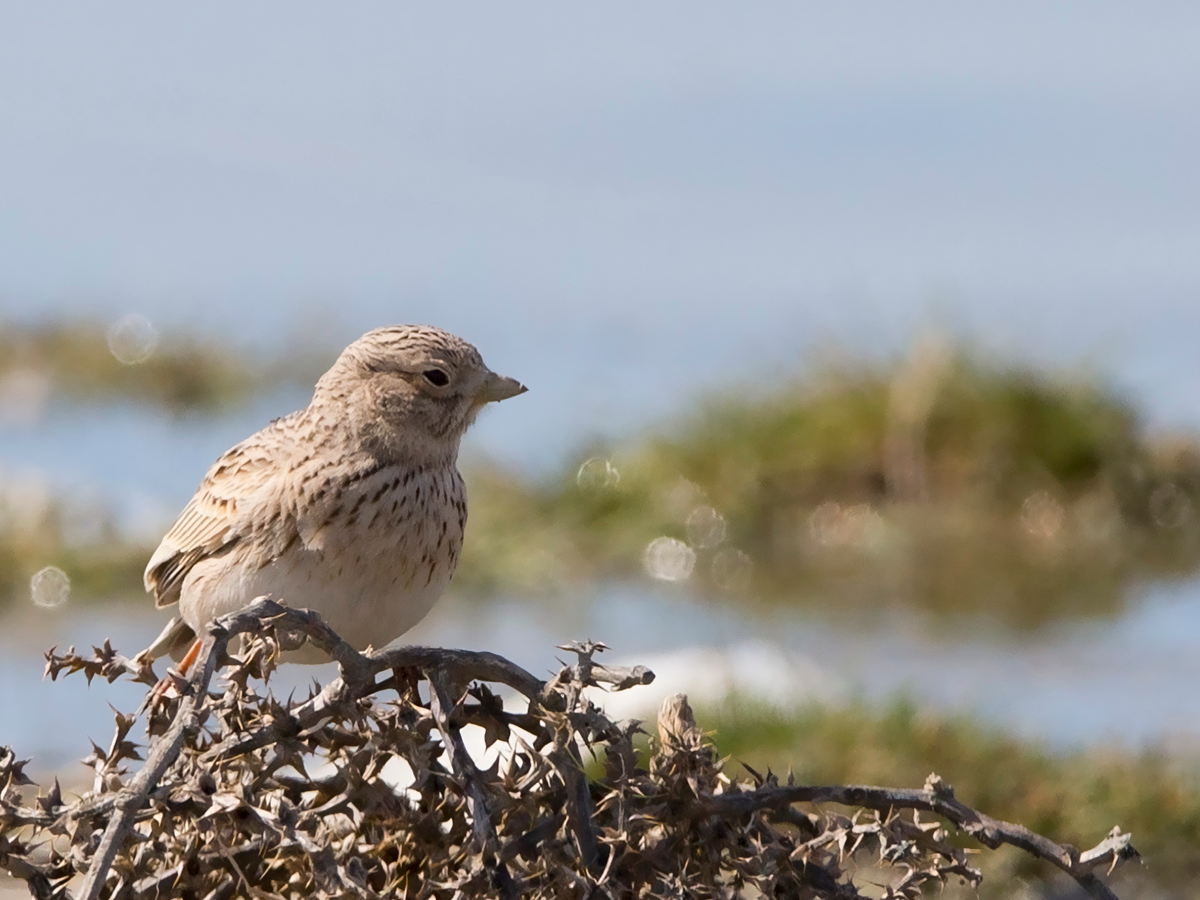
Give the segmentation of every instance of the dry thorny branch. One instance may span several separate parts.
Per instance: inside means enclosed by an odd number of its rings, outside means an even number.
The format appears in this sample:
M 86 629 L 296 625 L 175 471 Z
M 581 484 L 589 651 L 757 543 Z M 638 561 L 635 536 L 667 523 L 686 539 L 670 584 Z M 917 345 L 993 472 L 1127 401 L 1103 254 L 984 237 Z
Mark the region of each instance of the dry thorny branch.
M 10 749 L 0 759 L 0 863 L 38 898 L 259 898 L 301 897 L 510 898 L 725 897 L 860 898 L 852 877 L 868 869 L 876 896 L 917 898 L 925 886 L 981 879 L 950 832 L 961 831 L 989 848 L 1011 843 L 1061 868 L 1097 897 L 1114 897 L 1096 874 L 1138 854 L 1118 830 L 1085 854 L 968 808 L 934 775 L 922 790 L 782 784 L 769 773 L 742 784 L 728 777 L 681 694 L 666 700 L 650 755 L 635 748 L 638 722 L 614 722 L 588 700 L 585 687 L 626 688 L 653 680 L 649 670 L 604 667 L 593 658 L 604 646 L 591 642 L 563 647 L 578 658 L 546 683 L 495 654 L 411 647 L 359 654 L 314 615 L 261 600 L 209 627 L 197 664 L 144 709 L 150 737 L 145 762 L 132 776 L 130 763 L 142 759 L 130 735 L 136 717 L 118 714 L 113 742 L 85 760 L 96 771 L 93 789 L 75 800 L 64 798 L 58 784 L 30 799 L 20 789 L 31 783 Z M 279 702 L 263 687 L 280 649 L 304 636 L 340 663 L 341 676 L 303 701 Z M 47 654 L 49 675 L 81 671 L 87 676 L 157 682 L 148 660 L 122 658 L 107 644 L 90 656 Z M 495 759 L 483 768 L 462 737 L 464 726 L 478 726 Z M 247 634 L 241 654 L 229 656 L 230 640 Z M 509 708 L 488 683 L 511 689 Z

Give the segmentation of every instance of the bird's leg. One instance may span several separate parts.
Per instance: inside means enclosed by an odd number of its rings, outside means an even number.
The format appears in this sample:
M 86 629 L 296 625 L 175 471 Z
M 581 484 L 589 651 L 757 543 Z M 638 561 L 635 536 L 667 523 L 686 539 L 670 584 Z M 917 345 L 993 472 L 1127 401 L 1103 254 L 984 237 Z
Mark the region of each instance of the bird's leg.
M 195 663 L 203 643 L 197 638 L 192 643 L 188 650 L 175 668 L 170 670 L 153 688 L 143 708 L 152 708 L 158 705 L 170 689 L 176 685 L 177 681 L 187 677 L 190 669 Z
M 190 669 L 195 662 L 199 654 L 202 644 L 201 640 L 197 639 L 192 644 L 176 668 L 179 675 L 186 677 Z

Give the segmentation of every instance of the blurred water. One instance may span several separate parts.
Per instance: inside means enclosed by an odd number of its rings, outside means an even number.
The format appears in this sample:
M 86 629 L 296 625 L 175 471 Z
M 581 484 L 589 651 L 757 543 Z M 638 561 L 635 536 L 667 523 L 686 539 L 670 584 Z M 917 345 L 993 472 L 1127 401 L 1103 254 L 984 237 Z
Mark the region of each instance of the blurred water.
M 1002 637 L 983 629 L 948 629 L 908 614 L 882 617 L 871 622 L 839 622 L 807 612 L 781 611 L 753 618 L 734 606 L 701 603 L 682 589 L 624 585 L 549 605 L 508 600 L 484 605 L 447 599 L 405 639 L 409 642 L 490 650 L 507 656 L 545 677 L 565 654 L 555 646 L 588 636 L 611 645 L 610 660 L 649 665 L 661 675 L 654 685 L 614 698 L 614 715 L 650 715 L 664 695 L 683 689 L 702 705 L 732 689 L 784 707 L 814 699 L 837 701 L 855 697 L 881 701 L 901 693 L 932 709 L 971 712 L 1008 731 L 1066 749 L 1105 741 L 1135 747 L 1151 743 L 1195 745 L 1200 736 L 1200 695 L 1191 688 L 1200 678 L 1200 583 L 1153 590 L 1114 622 L 1067 625 L 1039 636 Z M 1 740 L 35 761 L 33 770 L 63 772 L 73 780 L 84 772 L 70 763 L 86 754 L 89 738 L 104 746 L 111 733 L 110 705 L 128 712 L 141 700 L 141 688 L 120 683 L 88 685 L 79 675 L 54 683 L 42 680 L 41 652 L 50 645 L 88 647 L 110 637 L 118 650 L 131 654 L 151 641 L 164 619 L 146 606 L 23 608 L 6 616 L 0 639 L 0 716 L 6 727 Z M 284 666 L 274 686 L 280 694 L 335 676 L 330 666 Z
M 595 436 L 627 436 L 679 413 L 683 400 L 745 385 L 768 390 L 821 346 L 873 357 L 898 351 L 929 323 L 966 336 L 1005 358 L 1091 367 L 1118 385 L 1154 427 L 1200 429 L 1196 229 L 1196 10 L 1186 4 L 1135 11 L 1106 3 L 1048 16 L 1040 5 L 872 13 L 768 4 L 754 11 L 638 9 L 640 29 L 593 9 L 561 7 L 551 17 L 497 10 L 468 20 L 440 8 L 375 10 L 374 28 L 305 2 L 243 10 L 243 29 L 181 6 L 144 14 L 20 6 L 1 38 L 8 130 L 0 149 L 1 318 L 92 313 L 122 324 L 109 338 L 118 357 L 139 358 L 153 332 L 200 325 L 241 345 L 275 348 L 304 327 L 306 309 L 337 309 L 335 326 L 309 329 L 336 349 L 369 328 L 400 321 L 437 323 L 476 342 L 492 368 L 525 381 L 531 393 L 484 415 L 463 449 L 543 472 Z M 685 683 L 879 698 L 901 689 L 942 708 L 969 708 L 1010 729 L 1067 745 L 1112 738 L 1134 743 L 1190 733 L 1198 720 L 1200 583 L 1155 587 L 1113 621 L 1074 624 L 1020 639 L 897 616 L 850 624 L 781 610 L 759 619 L 691 600 L 684 585 L 604 588 L 590 603 L 441 605 L 412 639 L 493 649 L 546 672 L 556 643 L 591 635 Z M 220 418 L 176 418 L 128 405 L 76 410 L 51 403 L 39 420 L 0 423 L 0 480 L 114 501 L 124 529 L 152 540 L 182 506 L 214 457 L 306 397 L 287 391 Z M 53 769 L 108 738 L 108 701 L 129 710 L 137 694 L 124 686 L 40 683 L 40 648 L 112 638 L 125 651 L 144 647 L 159 627 L 153 614 L 67 604 L 55 609 L 21 608 L 0 628 L 0 706 L 11 743 Z
M 449 605 L 436 611 L 414 634 L 412 640 L 502 650 L 533 667 L 549 667 L 548 647 L 565 639 L 602 638 L 623 661 L 674 668 L 679 661 L 697 660 L 689 675 L 693 683 L 705 681 L 703 668 L 716 659 L 737 660 L 747 648 L 765 648 L 777 663 L 746 677 L 732 677 L 728 685 L 763 697 L 778 696 L 777 684 L 788 685 L 797 701 L 812 697 L 836 700 L 859 696 L 876 701 L 902 692 L 939 709 L 971 711 L 1015 733 L 1067 747 L 1109 740 L 1129 745 L 1200 738 L 1200 697 L 1191 687 L 1200 675 L 1200 580 L 1152 589 L 1112 621 L 1066 624 L 1037 635 L 1002 633 L 981 623 L 950 626 L 907 612 L 886 613 L 867 620 L 834 618 L 806 610 L 777 608 L 753 616 L 735 604 L 700 603 L 681 588 L 608 587 L 590 602 L 567 602 L 548 611 L 513 605 L 477 609 Z M 655 698 L 686 687 L 685 683 L 647 688 L 643 710 L 657 709 Z M 797 683 L 787 666 L 798 668 L 812 683 Z M 697 658 L 691 651 L 704 647 L 721 653 Z
M 1151 428 L 1200 432 L 1200 358 L 1194 352 L 1194 335 L 1200 332 L 1200 307 L 1187 292 L 1144 295 L 1134 291 L 1091 298 L 1074 294 L 1007 296 L 985 293 L 939 301 L 936 297 L 880 298 L 817 295 L 706 298 L 691 308 L 679 298 L 664 297 L 652 307 L 620 311 L 579 303 L 510 316 L 494 298 L 461 297 L 448 304 L 382 302 L 367 295 L 339 307 L 337 324 L 309 329 L 302 339 L 312 345 L 319 333 L 331 364 L 340 347 L 371 327 L 402 321 L 424 321 L 450 328 L 476 342 L 490 366 L 524 381 L 531 393 L 484 413 L 463 444 L 467 456 L 485 454 L 532 472 L 558 467 L 567 453 L 597 438 L 623 439 L 649 427 L 662 427 L 709 395 L 770 390 L 818 359 L 834 354 L 876 360 L 903 352 L 917 336 L 934 327 L 1005 362 L 1084 370 L 1108 382 L 1128 398 Z M 58 480 L 79 479 L 128 495 L 147 494 L 174 505 L 186 500 L 200 475 L 218 454 L 275 418 L 306 404 L 308 391 L 288 388 L 259 398 L 227 415 L 173 415 L 128 403 L 82 410 L 51 401 L 40 417 L 0 421 L 0 470 L 36 467 Z M 259 340 L 277 351 L 280 336 L 290 335 L 279 304 L 249 306 L 234 335 L 229 321 L 215 328 L 241 339 L 246 331 L 274 333 L 275 341 Z M 144 305 L 152 323 L 188 323 L 166 299 Z M 120 324 L 122 309 L 97 308 Z M 12 302 L 0 295 L 0 314 Z
M 192 494 L 206 470 L 223 451 L 265 425 L 272 418 L 283 415 L 307 403 L 307 396 L 295 390 L 277 392 L 223 416 L 176 416 L 130 403 L 111 404 L 96 408 L 73 408 L 55 403 L 33 421 L 0 422 L 0 484 L 14 481 L 40 484 L 60 495 L 91 496 L 115 505 L 119 521 L 131 532 L 159 537 L 155 532 L 168 525 Z
M 554 668 L 555 645 L 584 636 L 604 639 L 623 658 L 657 667 L 664 675 L 655 688 L 642 691 L 647 710 L 659 694 L 682 688 L 713 698 L 727 687 L 780 697 L 883 698 L 902 690 L 937 708 L 971 710 L 1008 729 L 1065 747 L 1111 739 L 1131 744 L 1194 737 L 1200 716 L 1200 698 L 1190 688 L 1200 673 L 1200 581 L 1154 587 L 1113 621 L 1059 625 L 1054 631 L 1016 638 L 960 625 L 957 630 L 898 613 L 865 622 L 837 621 L 803 612 L 775 611 L 750 618 L 739 608 L 698 603 L 682 585 L 608 586 L 590 598 L 544 608 L 513 600 L 478 606 L 446 602 L 410 637 L 414 641 L 494 650 L 543 673 Z M 522 364 L 521 341 L 501 345 L 493 365 L 531 382 L 531 394 L 490 411 L 466 439 L 465 454 L 494 453 L 534 471 L 551 467 L 589 433 L 616 432 L 650 421 L 685 398 L 722 383 L 720 372 L 733 367 L 740 376 L 787 368 L 780 335 L 750 337 L 744 322 L 718 350 L 702 323 L 656 345 L 644 335 L 630 341 L 615 365 L 603 347 L 580 336 L 580 353 L 531 357 Z M 305 391 L 279 391 L 222 417 L 176 417 L 128 404 L 78 410 L 52 403 L 38 419 L 0 424 L 0 478 L 44 483 L 73 495 L 114 499 L 126 530 L 153 540 L 186 500 L 217 454 L 277 416 L 304 405 Z M 124 686 L 86 685 L 78 678 L 52 685 L 40 681 L 39 651 L 52 644 L 85 646 L 109 636 L 125 652 L 142 648 L 156 634 L 161 619 L 146 608 L 131 615 L 125 607 L 79 608 L 69 603 L 57 609 L 23 609 L 6 617 L 0 640 L 0 712 L 9 727 L 2 739 L 38 759 L 38 768 L 60 769 L 87 749 L 86 738 L 107 741 L 110 718 L 107 702 L 126 710 L 136 705 L 137 691 Z M 1160 399 L 1160 412 L 1194 375 L 1195 363 L 1171 367 L 1154 358 L 1156 335 L 1164 354 L 1182 354 L 1184 347 L 1168 322 L 1142 320 L 1132 329 L 1123 380 Z M 331 673 L 298 668 L 281 679 L 284 686 Z M 1044 348 L 1051 355 L 1076 346 L 1076 337 Z M 738 349 L 757 342 L 758 351 L 745 355 Z M 693 522 L 695 529 L 717 527 L 715 522 Z

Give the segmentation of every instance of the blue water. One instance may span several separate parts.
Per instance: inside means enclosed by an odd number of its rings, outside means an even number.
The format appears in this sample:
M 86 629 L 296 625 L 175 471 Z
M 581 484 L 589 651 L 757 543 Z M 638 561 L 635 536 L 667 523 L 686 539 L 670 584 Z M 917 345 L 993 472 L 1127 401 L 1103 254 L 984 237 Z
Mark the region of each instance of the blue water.
M 721 6 L 637 8 L 639 28 L 599 7 L 482 11 L 469 19 L 441 7 L 371 9 L 371 28 L 307 2 L 243 9 L 244 28 L 181 5 L 145 12 L 21 5 L 0 35 L 0 79 L 7 83 L 5 140 L 0 141 L 0 319 L 139 312 L 161 327 L 201 327 L 241 346 L 275 351 L 295 332 L 339 347 L 370 327 L 409 320 L 435 323 L 474 340 L 494 369 L 519 378 L 532 390 L 485 415 L 463 448 L 535 473 L 554 469 L 571 450 L 598 438 L 622 439 L 713 393 L 769 389 L 830 346 L 877 359 L 899 352 L 925 327 L 949 329 L 1000 357 L 1097 372 L 1130 398 L 1151 427 L 1200 431 L 1200 267 L 1196 239 L 1199 56 L 1195 7 L 1042 9 L 1040 4 L 946 10 L 812 10 L 772 2 L 731 15 Z M 565 601 L 555 616 L 499 605 L 481 613 L 445 605 L 423 627 L 424 639 L 487 646 L 547 668 L 560 641 L 588 633 L 667 668 L 686 669 L 687 649 L 726 647 L 734 660 L 757 656 L 810 674 L 829 697 L 910 691 L 924 703 L 975 710 L 1006 727 L 1061 743 L 1171 739 L 1192 729 L 1200 585 L 1150 588 L 1119 618 L 1016 639 L 964 626 L 954 635 L 914 618 L 850 625 L 792 613 L 755 621 L 660 590 L 607 588 L 595 605 Z M 288 392 L 222 418 L 173 418 L 128 406 L 79 411 L 55 403 L 28 424 L 0 420 L 0 488 L 17 482 L 115 503 L 126 531 L 153 539 L 186 500 L 211 460 L 231 444 L 305 400 Z M 141 646 L 157 627 L 126 612 L 24 610 L 3 620 L 0 703 L 16 743 L 56 766 L 78 752 L 83 733 L 105 739 L 106 699 L 128 706 L 118 687 L 40 684 L 39 648 L 111 634 L 125 647 Z
M 726 690 L 761 697 L 784 709 L 814 699 L 838 703 L 855 697 L 880 702 L 901 694 L 930 709 L 972 713 L 999 728 L 1064 750 L 1106 742 L 1134 748 L 1153 744 L 1194 749 L 1200 739 L 1200 695 L 1192 688 L 1200 677 L 1200 585 L 1193 583 L 1149 591 L 1116 620 L 1062 625 L 1049 633 L 1015 636 L 966 627 L 948 628 L 906 613 L 867 622 L 837 621 L 812 613 L 789 610 L 750 618 L 733 606 L 702 603 L 681 589 L 639 585 L 611 586 L 594 594 L 538 604 L 504 601 L 483 605 L 447 599 L 406 639 L 414 643 L 494 650 L 545 676 L 556 670 L 566 641 L 591 637 L 609 643 L 611 661 L 648 665 L 662 676 L 655 684 L 621 696 L 613 711 L 621 715 L 651 716 L 662 696 L 682 689 L 701 705 L 716 702 Z M 87 683 L 79 675 L 54 683 L 42 680 L 41 651 L 51 645 L 87 647 L 110 637 L 119 650 L 132 654 L 151 641 L 164 618 L 147 604 L 141 607 L 23 608 L 8 616 L 0 640 L 0 720 L 6 723 L 2 741 L 35 758 L 35 771 L 65 771 L 76 779 L 83 773 L 71 761 L 86 755 L 89 738 L 103 745 L 111 735 L 110 704 L 126 712 L 135 708 L 143 692 L 138 685 Z M 334 667 L 287 666 L 277 675 L 276 690 L 283 692 L 334 676 Z
M 928 623 L 915 614 L 855 623 L 797 612 L 776 612 L 753 619 L 734 608 L 697 603 L 684 591 L 644 585 L 610 586 L 588 598 L 565 598 L 549 610 L 513 602 L 481 607 L 443 603 L 412 639 L 497 650 L 541 672 L 553 669 L 556 645 L 581 636 L 606 640 L 620 656 L 674 673 L 673 689 L 761 691 L 781 682 L 797 697 L 882 699 L 901 691 L 937 708 L 972 711 L 1004 728 L 1064 747 L 1114 740 L 1129 745 L 1193 740 L 1200 720 L 1200 697 L 1193 690 L 1200 662 L 1200 581 L 1147 588 L 1113 621 L 1064 623 L 1050 631 L 1016 637 L 979 625 Z M 489 410 L 463 444 L 466 456 L 494 456 L 534 474 L 552 469 L 590 437 L 628 435 L 678 410 L 685 400 L 746 383 L 767 389 L 779 372 L 798 367 L 799 327 L 761 328 L 771 316 L 794 323 L 787 313 L 758 307 L 730 323 L 718 341 L 714 322 L 699 318 L 684 322 L 647 314 L 644 331 L 623 333 L 611 321 L 590 331 L 583 316 L 553 344 L 501 330 L 488 360 L 531 384 L 530 393 Z M 208 465 L 219 453 L 269 420 L 305 403 L 305 392 L 293 390 L 271 395 L 221 417 L 174 416 L 126 404 L 79 410 L 54 401 L 32 421 L 0 423 L 0 482 L 44 482 L 52 491 L 114 502 L 123 528 L 150 541 L 157 537 L 190 495 Z M 147 644 L 160 624 L 148 611 L 131 616 L 124 607 L 73 609 L 24 609 L 3 619 L 0 710 L 11 731 L 3 739 L 55 769 L 84 753 L 87 736 L 107 740 L 109 702 L 125 710 L 135 705 L 134 694 L 122 687 L 42 684 L 38 653 L 52 643 L 83 645 L 109 636 L 130 653 Z M 1109 362 L 1093 365 L 1140 400 L 1158 426 L 1195 427 L 1200 419 L 1200 375 L 1187 333 L 1190 322 L 1200 331 L 1200 313 L 1174 306 L 1132 320 L 1118 342 L 1122 351 L 1093 355 Z M 1079 323 L 1078 331 L 1036 335 L 1015 351 L 1029 358 L 1086 357 L 1086 344 L 1100 345 L 1123 318 L 1112 311 L 1075 320 L 1058 307 L 1041 315 Z M 881 354 L 904 343 L 892 327 L 842 334 L 857 352 Z M 999 317 L 1017 330 L 1016 313 L 963 307 L 961 319 Z M 748 682 L 736 674 L 747 658 L 760 663 Z M 715 667 L 731 670 L 731 680 L 718 683 L 707 677 Z M 979 339 L 1003 345 L 994 332 Z

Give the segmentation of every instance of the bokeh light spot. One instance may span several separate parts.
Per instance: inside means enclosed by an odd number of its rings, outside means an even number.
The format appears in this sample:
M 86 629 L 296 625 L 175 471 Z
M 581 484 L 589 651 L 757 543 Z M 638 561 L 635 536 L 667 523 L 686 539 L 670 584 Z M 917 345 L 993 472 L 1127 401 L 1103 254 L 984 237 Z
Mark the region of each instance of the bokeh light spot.
M 158 344 L 159 337 L 157 331 L 145 316 L 138 314 L 129 314 L 112 323 L 107 332 L 107 343 L 114 358 L 124 365 L 135 365 L 147 361 L 153 354 Z
M 655 579 L 672 582 L 681 582 L 686 580 L 692 575 L 696 562 L 696 553 L 687 543 L 674 538 L 662 536 L 651 541 L 647 546 L 644 553 L 643 562 L 646 572 Z
M 601 457 L 593 457 L 584 461 L 578 469 L 576 479 L 578 485 L 581 489 L 596 491 L 615 487 L 620 481 L 620 473 L 609 460 Z
M 1052 540 L 1058 536 L 1066 523 L 1066 512 L 1061 503 L 1046 491 L 1036 491 L 1028 496 L 1023 503 L 1020 518 L 1021 527 L 1029 537 L 1042 540 Z
M 701 505 L 692 510 L 686 521 L 686 528 L 689 541 L 691 545 L 704 549 L 712 548 L 721 544 L 725 540 L 727 530 L 725 518 L 711 506 Z
M 68 575 L 61 569 L 54 566 L 47 566 L 35 573 L 30 582 L 32 600 L 37 606 L 45 608 L 53 608 L 63 605 L 69 597 L 71 584 Z
M 742 592 L 750 587 L 753 573 L 753 559 L 745 552 L 737 548 L 727 547 L 717 552 L 713 557 L 711 569 L 714 583 L 723 590 L 733 592 Z

